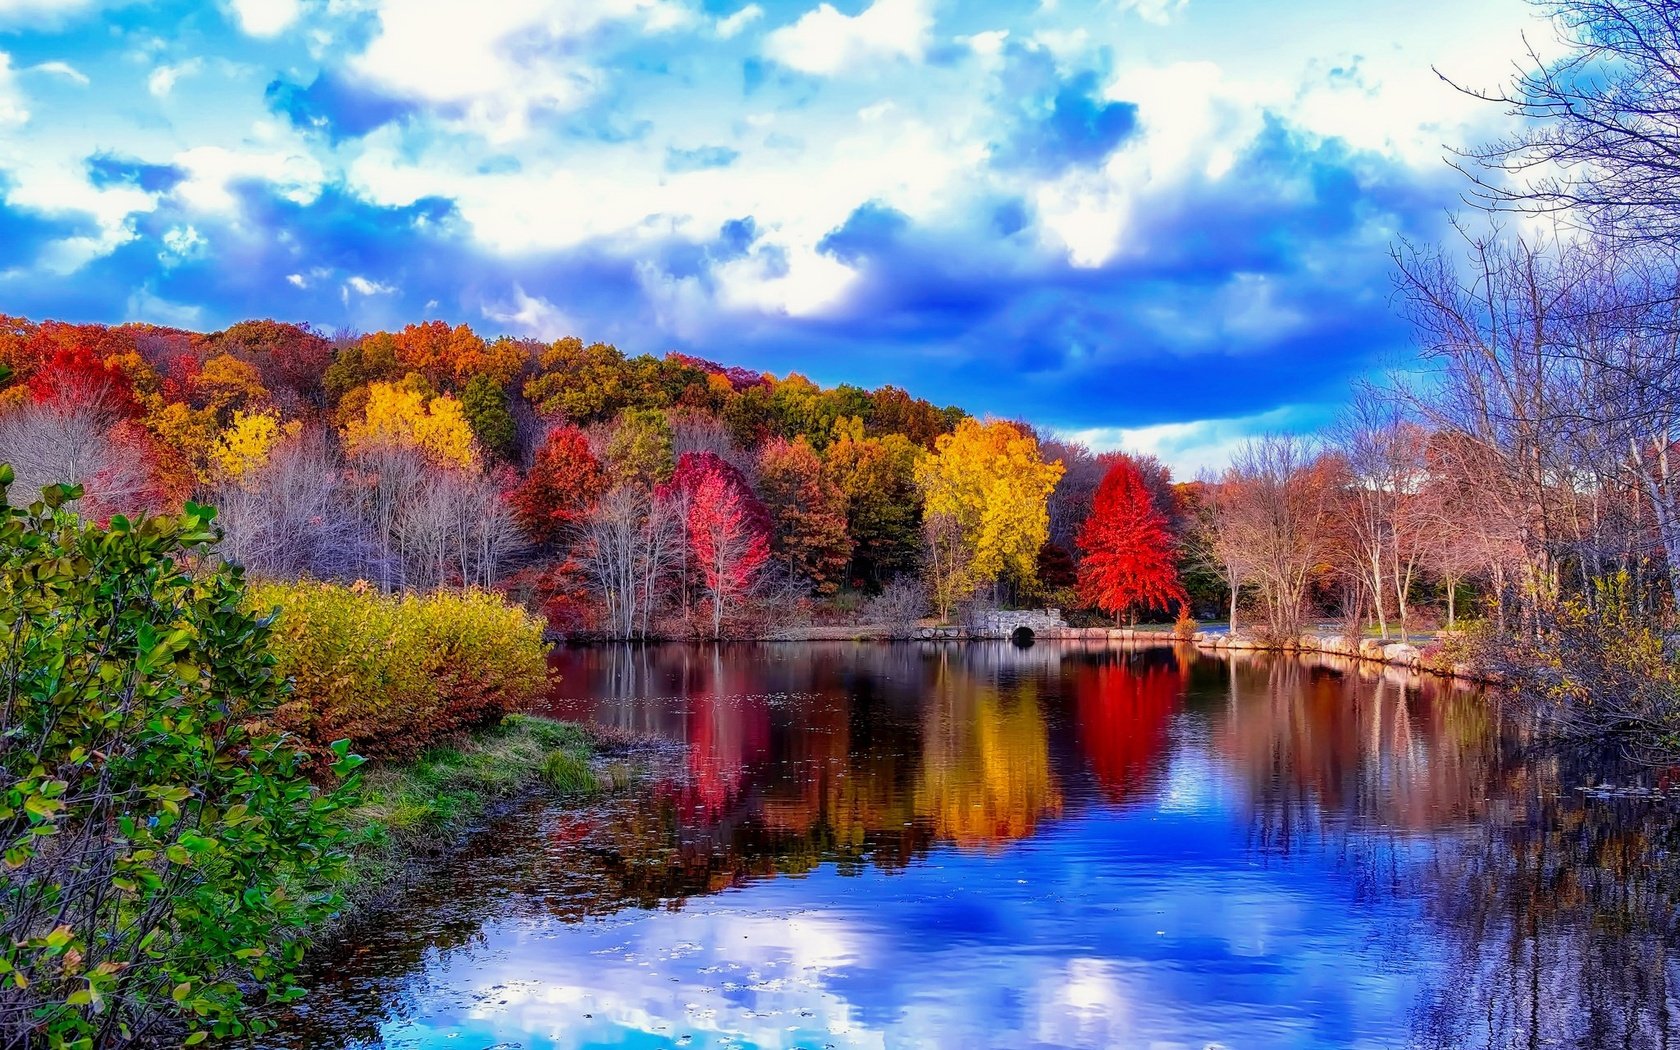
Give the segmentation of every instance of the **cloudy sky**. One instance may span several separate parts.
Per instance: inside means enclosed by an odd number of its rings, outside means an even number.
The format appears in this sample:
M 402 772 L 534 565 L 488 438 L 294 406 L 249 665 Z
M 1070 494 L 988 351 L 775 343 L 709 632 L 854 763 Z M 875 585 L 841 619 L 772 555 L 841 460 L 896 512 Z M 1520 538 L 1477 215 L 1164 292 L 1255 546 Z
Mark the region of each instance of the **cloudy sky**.
M 1245 432 L 1313 425 L 1355 378 L 1409 351 L 1391 307 L 1387 252 L 1398 237 L 1435 237 L 1462 189 L 1441 147 L 1487 138 L 1504 117 L 1440 84 L 1430 66 L 1479 85 L 1508 73 L 1524 32 L 1546 38 L 1525 0 L 835 0 L 117 0 L 0 0 L 0 312 L 106 322 L 133 319 L 210 329 L 250 316 L 368 329 L 436 316 L 491 332 L 608 340 L 633 353 L 677 350 L 827 382 L 896 383 L 931 398 L 1160 453 L 1190 469 Z

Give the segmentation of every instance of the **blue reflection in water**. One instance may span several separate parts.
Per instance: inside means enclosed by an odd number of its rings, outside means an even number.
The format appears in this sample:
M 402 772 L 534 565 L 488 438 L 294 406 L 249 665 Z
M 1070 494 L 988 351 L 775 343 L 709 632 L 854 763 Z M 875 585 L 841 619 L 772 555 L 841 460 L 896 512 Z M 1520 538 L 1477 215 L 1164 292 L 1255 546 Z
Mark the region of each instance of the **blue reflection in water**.
M 1522 887 L 1493 878 L 1522 853 L 1491 832 L 1520 790 L 1533 798 L 1544 769 L 1519 758 L 1486 698 L 1418 680 L 1287 662 L 1219 663 L 1171 653 L 1113 653 L 848 646 L 773 649 L 580 650 L 568 654 L 555 710 L 683 742 L 679 773 L 591 815 L 536 808 L 511 820 L 324 963 L 308 1011 L 281 1034 L 285 1044 L 450 1047 L 958 1047 L 1319 1048 L 1503 1045 L 1524 1035 L 1487 1017 L 1523 1014 L 1531 1027 L 1561 1027 L 1501 966 L 1499 894 Z M 1592 996 L 1549 972 L 1546 993 L 1562 1002 Z M 1649 1020 L 1638 1003 L 1604 1034 L 1632 1032 Z

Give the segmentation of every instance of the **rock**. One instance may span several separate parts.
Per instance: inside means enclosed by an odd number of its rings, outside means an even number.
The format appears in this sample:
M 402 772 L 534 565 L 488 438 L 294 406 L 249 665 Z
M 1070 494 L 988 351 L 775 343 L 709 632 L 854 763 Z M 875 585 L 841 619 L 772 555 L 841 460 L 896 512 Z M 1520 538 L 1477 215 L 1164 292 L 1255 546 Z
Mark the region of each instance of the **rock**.
M 1410 667 L 1416 666 L 1421 658 L 1421 653 L 1418 648 L 1407 643 L 1390 643 L 1381 648 L 1381 657 L 1385 662 L 1399 666 Z

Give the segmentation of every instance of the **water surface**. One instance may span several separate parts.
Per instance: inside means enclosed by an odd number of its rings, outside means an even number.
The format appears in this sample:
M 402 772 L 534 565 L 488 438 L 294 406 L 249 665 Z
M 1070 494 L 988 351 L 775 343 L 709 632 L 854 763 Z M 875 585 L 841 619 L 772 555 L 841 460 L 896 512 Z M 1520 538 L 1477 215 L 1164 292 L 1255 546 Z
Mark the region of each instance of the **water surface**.
M 676 756 L 644 791 L 582 812 L 533 805 L 513 815 L 341 948 L 317 955 L 311 1000 L 272 1045 L 354 1047 L 1122 1047 L 1126 1048 L 1663 1047 L 1678 1028 L 1671 986 L 1676 844 L 1667 803 L 1584 797 L 1575 786 L 1629 774 L 1536 751 L 1496 698 L 1438 680 L 1307 657 L 1203 656 L 1167 649 L 839 644 L 562 650 L 550 713 L 662 736 Z

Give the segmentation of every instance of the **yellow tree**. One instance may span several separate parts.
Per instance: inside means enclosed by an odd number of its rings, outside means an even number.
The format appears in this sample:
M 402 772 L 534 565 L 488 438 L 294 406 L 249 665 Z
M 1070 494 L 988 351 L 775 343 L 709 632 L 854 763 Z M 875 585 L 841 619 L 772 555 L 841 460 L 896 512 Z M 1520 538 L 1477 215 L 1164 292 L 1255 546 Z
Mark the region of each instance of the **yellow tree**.
M 366 402 L 361 415 L 349 421 L 344 432 L 346 446 L 353 453 L 380 447 L 404 447 L 417 449 L 435 464 L 475 469 L 479 461 L 470 426 L 458 400 L 447 395 L 429 398 L 412 384 L 373 383 L 369 386 Z
M 982 423 L 971 418 L 962 420 L 953 433 L 938 437 L 934 453 L 916 466 L 916 482 L 922 490 L 930 581 L 942 618 L 948 619 L 951 606 L 1007 572 L 1023 583 L 1034 579 L 1037 553 L 1047 540 L 1049 524 L 1047 500 L 1064 471 L 1061 462 L 1044 463 L 1035 438 L 1020 424 L 999 420 Z
M 297 434 L 302 429 L 299 421 L 282 424 L 277 411 L 251 413 L 236 412 L 231 423 L 219 436 L 210 450 L 210 459 L 216 475 L 235 481 L 241 481 L 246 474 L 266 463 L 276 444 L 283 438 Z

